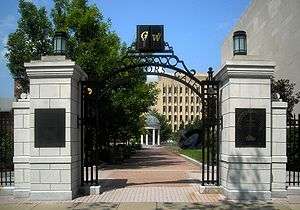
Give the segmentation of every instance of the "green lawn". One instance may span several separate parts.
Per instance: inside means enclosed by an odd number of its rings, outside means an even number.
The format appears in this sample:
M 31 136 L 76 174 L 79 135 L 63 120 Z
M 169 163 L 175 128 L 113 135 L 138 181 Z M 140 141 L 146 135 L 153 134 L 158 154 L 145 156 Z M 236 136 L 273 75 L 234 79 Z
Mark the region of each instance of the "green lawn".
M 200 162 L 202 161 L 202 150 L 200 149 L 179 149 L 178 153 L 179 151 L 179 153 L 187 156 Z
M 170 144 L 167 148 L 171 151 L 178 154 L 182 154 L 187 156 L 200 162 L 202 161 L 202 149 L 181 149 L 180 147 L 172 145 L 171 147 Z

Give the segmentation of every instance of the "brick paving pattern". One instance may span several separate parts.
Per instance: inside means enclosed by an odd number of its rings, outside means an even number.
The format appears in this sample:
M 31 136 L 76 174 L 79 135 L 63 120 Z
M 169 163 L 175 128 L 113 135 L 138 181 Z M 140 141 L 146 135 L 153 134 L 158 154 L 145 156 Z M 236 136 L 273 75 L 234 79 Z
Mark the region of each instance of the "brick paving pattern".
M 160 148 L 148 148 L 140 151 L 126 162 L 121 165 L 108 165 L 99 171 L 101 190 L 102 194 L 94 196 L 85 196 L 75 199 L 74 202 L 85 202 L 89 203 L 96 202 L 190 202 L 213 203 L 223 200 L 225 198 L 220 194 L 201 194 L 201 184 L 200 186 L 201 175 L 200 166 L 190 162 L 185 159 L 184 158 L 174 154 L 162 147 Z

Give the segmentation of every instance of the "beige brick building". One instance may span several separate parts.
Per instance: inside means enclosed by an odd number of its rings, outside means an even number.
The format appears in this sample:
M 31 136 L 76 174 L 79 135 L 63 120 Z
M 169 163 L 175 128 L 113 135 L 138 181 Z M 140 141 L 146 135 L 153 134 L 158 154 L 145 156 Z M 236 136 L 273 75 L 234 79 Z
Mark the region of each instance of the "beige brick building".
M 234 31 L 242 30 L 247 33 L 247 44 L 248 56 L 251 56 L 257 60 L 270 59 L 276 62 L 275 75 L 276 79 L 288 79 L 296 84 L 295 90 L 300 90 L 300 0 L 253 0 L 247 10 L 241 17 L 225 39 L 221 51 L 221 61 L 223 65 L 227 59 L 229 60 L 233 59 L 233 42 L 232 38 Z M 300 103 L 295 108 L 296 113 L 300 113 Z
M 158 78 L 157 86 L 160 91 L 158 97 L 156 105 L 153 108 L 162 114 L 166 116 L 170 123 L 173 131 L 177 131 L 180 127 L 185 125 L 190 122 L 200 117 L 201 113 L 201 103 L 200 99 L 191 89 L 187 87 L 183 84 L 177 81 L 168 78 L 162 77 Z M 196 77 L 200 80 L 206 80 L 207 74 L 196 73 Z

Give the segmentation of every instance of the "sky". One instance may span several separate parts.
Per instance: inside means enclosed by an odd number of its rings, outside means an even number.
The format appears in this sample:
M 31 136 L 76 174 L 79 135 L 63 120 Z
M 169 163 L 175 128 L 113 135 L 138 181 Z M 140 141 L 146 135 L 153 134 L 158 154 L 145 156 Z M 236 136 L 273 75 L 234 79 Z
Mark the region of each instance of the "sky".
M 214 68 L 217 72 L 220 67 L 220 55 L 222 42 L 228 35 L 232 28 L 250 4 L 250 0 L 146 0 L 87 0 L 91 4 L 96 4 L 103 13 L 106 19 L 111 19 L 112 23 L 112 29 L 120 36 L 121 40 L 129 45 L 134 41 L 136 31 L 136 25 L 145 24 L 164 25 L 165 40 L 172 46 L 177 56 L 184 61 L 189 69 L 194 69 L 199 72 L 206 72 L 209 66 Z M 8 35 L 16 30 L 18 18 L 18 0 L 0 0 L 0 97 L 13 97 L 13 81 L 6 65 L 7 61 L 5 57 L 6 50 L 5 46 L 7 41 Z M 37 5 L 46 7 L 50 13 L 53 4 L 53 0 L 31 0 Z

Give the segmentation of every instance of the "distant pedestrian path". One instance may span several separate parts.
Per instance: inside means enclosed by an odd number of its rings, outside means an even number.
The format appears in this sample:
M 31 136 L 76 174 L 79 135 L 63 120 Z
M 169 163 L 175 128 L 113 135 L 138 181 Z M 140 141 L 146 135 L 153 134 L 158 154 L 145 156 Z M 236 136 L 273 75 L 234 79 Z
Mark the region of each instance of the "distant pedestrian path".
M 200 166 L 194 164 L 162 147 L 158 148 L 153 147 L 140 150 L 137 153 L 124 163 L 120 165 L 108 165 L 101 169 L 99 173 L 102 194 L 95 196 L 86 196 L 75 199 L 75 201 L 82 202 L 209 202 L 216 202 L 223 199 L 223 196 L 219 194 L 201 194 L 201 175 Z

